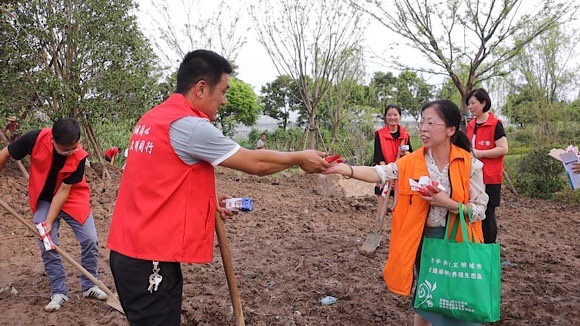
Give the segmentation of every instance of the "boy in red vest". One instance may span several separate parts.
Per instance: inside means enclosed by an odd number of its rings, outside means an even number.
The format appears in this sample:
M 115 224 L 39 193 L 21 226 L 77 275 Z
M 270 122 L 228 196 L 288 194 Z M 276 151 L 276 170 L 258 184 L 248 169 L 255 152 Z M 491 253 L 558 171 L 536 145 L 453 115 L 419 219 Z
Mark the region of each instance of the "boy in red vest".
M 52 128 L 30 131 L 0 151 L 0 172 L 10 157 L 19 160 L 30 154 L 29 202 L 34 216 L 34 224 L 46 223 L 45 229 L 55 244 L 59 245 L 59 231 L 60 221 L 64 220 L 72 229 L 81 247 L 81 265 L 97 278 L 98 254 L 98 242 L 97 233 L 89 204 L 90 190 L 85 179 L 84 170 L 87 153 L 80 145 L 80 126 L 74 119 L 59 119 L 54 123 Z M 51 300 L 44 310 L 50 312 L 59 310 L 64 303 L 69 300 L 67 296 L 68 289 L 65 280 L 65 272 L 59 255 L 53 250 L 46 250 L 42 242 L 38 240 L 46 274 L 50 282 Z M 84 297 L 106 301 L 107 295 L 85 276 L 81 276 L 81 285 Z
M 214 167 L 221 166 L 256 175 L 267 175 L 298 165 L 307 172 L 322 172 L 329 164 L 323 159 L 324 153 L 315 151 L 283 152 L 245 149 L 225 136 L 210 122 L 216 119 L 219 107 L 225 104 L 232 67 L 226 59 L 210 50 L 196 50 L 186 55 L 178 70 L 176 91 L 164 102 L 144 114 L 133 130 L 128 149 L 129 153 L 112 219 L 107 246 L 111 249 L 110 264 L 121 303 L 131 325 L 180 325 L 183 281 L 180 263 L 208 263 L 212 261 L 216 209 L 224 216 L 233 213 L 224 209 L 226 196 L 220 196 L 217 202 Z

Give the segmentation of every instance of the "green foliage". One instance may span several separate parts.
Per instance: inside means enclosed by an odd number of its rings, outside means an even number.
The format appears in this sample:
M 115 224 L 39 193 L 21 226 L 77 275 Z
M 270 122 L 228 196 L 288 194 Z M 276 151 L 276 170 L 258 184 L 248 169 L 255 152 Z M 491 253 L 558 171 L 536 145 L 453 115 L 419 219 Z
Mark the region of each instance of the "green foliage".
M 571 203 L 580 204 L 580 191 L 576 190 L 576 191 L 571 189 L 573 188 L 569 187 L 564 187 L 563 191 L 556 192 L 553 197 L 556 200 L 568 203 Z
M 395 88 L 397 81 L 397 77 L 391 72 L 384 73 L 384 72 L 379 71 L 374 74 L 372 79 L 369 85 L 369 99 L 368 105 L 380 108 L 385 108 L 389 104 L 393 103 L 395 96 L 396 89 Z
M 303 128 L 290 128 L 286 130 L 279 128 L 273 132 L 265 131 L 258 131 L 257 129 L 253 129 L 248 136 L 248 143 L 241 144 L 247 148 L 255 149 L 257 141 L 261 134 L 264 133 L 268 136 L 266 142 L 268 149 L 283 151 L 290 151 L 301 150 L 303 145 L 298 144 L 304 132 Z
M 93 125 L 96 137 L 100 142 L 101 148 L 103 152 L 102 155 L 109 148 L 114 146 L 120 149 L 119 155 L 115 158 L 115 165 L 122 166 L 125 161 L 125 158 L 123 154 L 124 150 L 128 148 L 129 140 L 135 124 L 129 120 L 123 121 L 113 124 L 106 122 L 100 122 Z M 98 161 L 98 159 L 90 156 L 90 160 L 94 162 Z
M 533 147 L 515 147 L 510 144 L 509 151 L 509 155 L 517 155 L 528 154 L 531 150 L 532 152 Z
M 274 81 L 261 87 L 262 96 L 259 97 L 264 110 L 264 114 L 280 121 L 280 126 L 285 130 L 288 124 L 291 112 L 297 111 L 301 109 L 302 103 L 297 85 L 288 75 L 278 76 Z M 304 108 L 301 110 L 305 111 Z
M 135 16 L 131 13 L 136 4 L 130 0 L 42 1 L 41 0 L 19 1 L 17 5 L 3 7 L 2 17 L 11 17 L 0 22 L 3 39 L 2 63 L 0 67 L 0 76 L 9 87 L 3 87 L 0 91 L 0 104 L 33 119 L 37 119 L 39 111 L 52 119 L 67 116 L 94 121 L 117 121 L 138 116 L 151 106 L 156 92 L 155 57 L 147 41 L 138 28 Z
M 563 177 L 563 168 L 561 162 L 551 158 L 547 154 L 551 148 L 550 146 L 542 146 L 534 149 L 529 153 L 521 157 L 518 161 L 515 168 L 516 174 L 514 184 L 517 189 L 522 193 L 527 196 L 535 198 L 543 198 L 547 199 L 552 198 L 554 193 L 562 190 L 567 183 Z
M 369 87 L 369 98 L 365 104 L 370 105 L 377 105 L 382 110 L 389 104 L 397 104 L 403 109 L 404 113 L 409 114 L 418 120 L 421 107 L 426 103 L 433 98 L 432 87 L 426 83 L 424 79 L 415 72 L 408 70 L 404 70 L 397 77 L 390 73 L 376 72 L 371 81 Z
M 432 87 L 426 83 L 423 79 L 414 72 L 409 70 L 404 70 L 398 77 L 396 85 L 397 90 L 396 95 L 397 102 L 406 113 L 412 115 L 417 121 L 419 118 L 421 109 L 423 105 L 432 99 Z
M 231 135 L 236 124 L 241 123 L 250 126 L 255 124 L 262 109 L 258 103 L 257 97 L 250 85 L 236 78 L 230 78 L 230 87 L 227 93 L 227 104 L 219 108 L 219 113 L 218 122 L 221 126 L 222 130 L 225 135 Z

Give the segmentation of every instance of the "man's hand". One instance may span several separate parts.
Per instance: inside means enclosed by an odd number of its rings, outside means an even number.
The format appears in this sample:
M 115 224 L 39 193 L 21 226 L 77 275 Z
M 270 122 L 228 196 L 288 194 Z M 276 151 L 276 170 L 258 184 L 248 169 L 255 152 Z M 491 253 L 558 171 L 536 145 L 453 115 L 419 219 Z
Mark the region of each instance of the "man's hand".
M 220 214 L 220 216 L 224 221 L 229 217 L 237 214 L 239 212 L 235 211 L 232 211 L 228 209 L 225 208 L 226 205 L 225 200 L 232 197 L 226 194 L 221 194 L 217 196 L 218 198 L 218 202 L 217 209 Z
M 303 155 L 301 163 L 299 165 L 301 169 L 308 173 L 320 173 L 325 171 L 329 167 L 329 163 L 323 158 L 326 157 L 326 154 L 327 153 L 313 150 L 307 150 L 302 152 Z
M 580 174 L 580 163 L 573 163 L 572 167 L 572 171 L 576 174 Z

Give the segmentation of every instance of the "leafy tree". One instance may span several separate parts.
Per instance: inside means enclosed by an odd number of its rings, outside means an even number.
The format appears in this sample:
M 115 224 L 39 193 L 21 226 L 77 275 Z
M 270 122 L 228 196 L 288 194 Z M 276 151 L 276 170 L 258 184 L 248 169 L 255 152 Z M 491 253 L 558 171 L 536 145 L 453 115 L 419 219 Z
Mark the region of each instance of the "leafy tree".
M 230 79 L 230 87 L 227 94 L 227 104 L 223 106 L 219 110 L 219 115 L 217 121 L 221 126 L 222 130 L 225 135 L 231 135 L 236 124 L 241 123 L 249 126 L 255 124 L 261 111 L 261 107 L 258 103 L 258 99 L 251 86 L 248 84 L 234 77 Z
M 131 13 L 135 6 L 133 0 L 59 0 L 49 1 L 31 0 L 27 1 L 6 1 L 1 4 L 2 57 L 0 61 L 0 76 L 10 82 L 9 86 L 0 88 L 0 102 L 22 112 L 33 120 L 43 116 L 53 120 L 59 117 L 72 117 L 80 120 L 93 154 L 100 158 L 101 152 L 90 122 L 101 121 L 115 122 L 124 119 L 133 119 L 150 107 L 157 92 L 154 54 L 137 26 L 136 19 Z
M 418 121 L 422 106 L 433 98 L 432 91 L 431 93 L 432 87 L 425 82 L 417 73 L 409 70 L 403 70 L 398 77 L 395 85 L 396 89 L 396 96 L 397 102 L 406 113 L 411 115 Z
M 274 81 L 261 87 L 262 96 L 259 97 L 264 110 L 264 114 L 280 121 L 280 124 L 285 132 L 289 122 L 290 114 L 291 112 L 299 110 L 301 103 L 299 91 L 295 82 L 287 75 L 278 76 Z
M 362 81 L 364 77 L 364 61 L 362 48 L 345 49 L 343 56 L 347 57 L 344 62 L 343 68 L 336 73 L 332 81 L 332 86 L 322 99 L 321 104 L 326 110 L 326 113 L 321 110 L 321 114 L 328 121 L 332 134 L 332 141 L 338 141 L 338 132 L 342 124 L 346 122 L 346 113 L 357 105 L 361 104 L 358 102 L 360 93 L 359 81 Z
M 385 108 L 389 104 L 395 102 L 395 93 L 396 89 L 397 77 L 391 72 L 384 73 L 384 72 L 379 71 L 374 73 L 373 77 L 369 85 L 370 90 L 371 94 L 371 99 L 369 105 L 374 106 L 380 108 Z
M 526 45 L 567 17 L 573 17 L 579 5 L 573 0 L 559 1 L 544 1 L 541 6 L 535 7 L 524 5 L 522 0 L 489 1 L 469 0 L 464 1 L 448 0 L 435 2 L 431 1 L 393 0 L 388 1 L 374 0 L 363 2 L 351 0 L 353 6 L 373 17 L 389 30 L 400 35 L 424 55 L 434 68 L 420 69 L 398 64 L 411 69 L 420 70 L 431 74 L 448 75 L 462 95 L 462 107 L 468 93 L 473 89 L 476 84 L 496 76 L 502 76 L 506 74 L 502 69 L 506 63 L 513 59 Z M 463 81 L 457 73 L 458 63 L 469 63 L 469 73 Z M 512 38 L 523 29 L 527 29 L 527 33 L 516 41 Z

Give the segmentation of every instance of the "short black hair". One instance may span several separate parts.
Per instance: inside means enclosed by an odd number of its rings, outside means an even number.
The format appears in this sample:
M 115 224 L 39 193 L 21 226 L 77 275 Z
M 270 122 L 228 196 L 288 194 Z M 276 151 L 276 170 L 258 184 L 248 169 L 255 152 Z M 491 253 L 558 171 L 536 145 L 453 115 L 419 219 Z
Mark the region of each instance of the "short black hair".
M 231 74 L 233 70 L 231 64 L 222 56 L 212 51 L 206 50 L 194 50 L 196 51 L 189 52 L 181 63 L 177 73 L 177 84 L 175 92 L 185 95 L 195 84 L 201 80 L 205 80 L 212 89 L 219 83 L 224 73 Z
M 483 109 L 483 112 L 488 112 L 491 106 L 491 101 L 490 97 L 488 93 L 485 89 L 481 88 L 479 88 L 471 91 L 467 96 L 465 100 L 465 104 L 468 105 L 469 100 L 471 97 L 475 97 L 480 103 L 485 101 L 485 105 Z
M 81 131 L 79 123 L 74 119 L 71 118 L 63 119 L 62 118 L 57 120 L 53 123 L 52 130 L 52 136 L 55 142 L 59 145 L 67 146 L 74 144 L 80 140 Z

